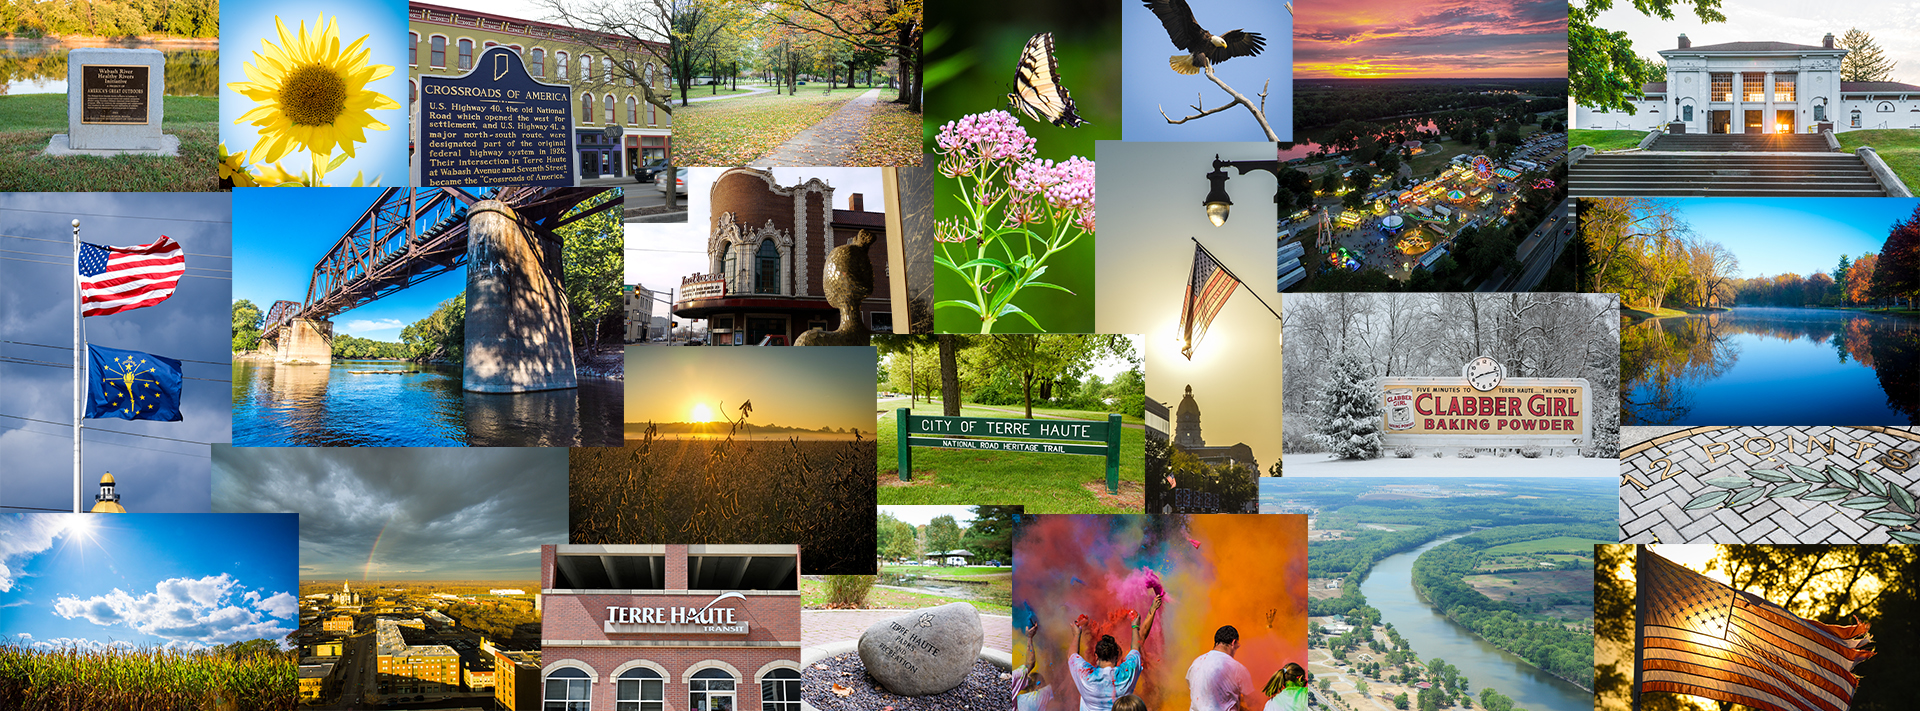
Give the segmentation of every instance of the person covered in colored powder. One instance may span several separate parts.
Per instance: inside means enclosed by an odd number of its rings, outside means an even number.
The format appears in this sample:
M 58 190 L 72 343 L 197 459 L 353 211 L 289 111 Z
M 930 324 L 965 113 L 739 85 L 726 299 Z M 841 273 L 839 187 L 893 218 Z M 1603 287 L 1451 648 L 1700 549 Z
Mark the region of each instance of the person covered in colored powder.
M 1052 690 L 1038 670 L 1039 660 L 1034 651 L 1034 637 L 1037 631 L 1037 622 L 1026 628 L 1028 643 L 1025 657 L 1029 663 L 1015 669 L 1012 675 L 1012 690 L 1015 711 L 1042 711 L 1051 707 L 1053 698 Z
M 1230 624 L 1216 630 L 1213 648 L 1195 659 L 1187 673 L 1190 695 L 1190 710 L 1195 711 L 1230 711 L 1244 708 L 1245 697 L 1251 689 L 1250 677 L 1245 667 L 1233 657 L 1241 646 L 1237 629 Z
M 1278 670 L 1269 680 L 1262 691 L 1270 698 L 1263 711 L 1307 711 L 1309 706 L 1307 673 L 1298 663 L 1289 662 Z
M 1118 644 L 1111 635 L 1102 635 L 1093 648 L 1095 663 L 1088 662 L 1079 654 L 1091 623 L 1084 614 L 1076 622 L 1076 638 L 1073 652 L 1069 658 L 1069 670 L 1080 697 L 1079 711 L 1113 711 L 1116 699 L 1132 693 L 1138 681 L 1142 663 L 1139 648 L 1150 632 L 1155 618 L 1164 601 L 1164 590 L 1159 590 L 1143 622 L 1136 617 L 1133 624 L 1132 646 L 1123 660 L 1120 655 Z
M 1144 700 L 1137 696 L 1130 694 L 1121 697 L 1116 700 L 1113 705 L 1113 711 L 1148 711 Z

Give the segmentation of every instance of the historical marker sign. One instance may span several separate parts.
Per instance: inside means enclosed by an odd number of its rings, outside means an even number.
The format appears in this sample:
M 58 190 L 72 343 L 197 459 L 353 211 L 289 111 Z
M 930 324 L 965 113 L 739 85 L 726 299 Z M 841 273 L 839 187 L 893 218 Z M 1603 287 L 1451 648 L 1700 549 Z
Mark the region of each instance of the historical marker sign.
M 907 408 L 896 409 L 899 470 L 900 481 L 911 481 L 911 447 L 926 447 L 991 451 L 1105 456 L 1107 460 L 1107 479 L 1110 493 L 1118 493 L 1118 461 L 1122 426 L 1119 414 L 1109 414 L 1107 421 L 1054 420 L 928 416 L 913 415 Z
M 571 186 L 575 184 L 571 114 L 573 97 L 569 86 L 546 84 L 535 80 L 526 70 L 519 55 L 506 47 L 492 47 L 482 54 L 472 71 L 460 77 L 420 76 L 421 101 L 418 139 L 422 185 L 432 186 Z
M 1580 446 L 1591 439 L 1590 384 L 1583 378 L 1505 378 L 1503 369 L 1487 366 L 1478 359 L 1466 365 L 1460 378 L 1407 377 L 1381 379 L 1384 426 L 1381 442 L 1388 445 L 1473 446 L 1519 445 Z
M 145 65 L 95 65 L 81 66 L 80 108 L 82 124 L 144 125 L 150 123 L 148 102 L 150 67 Z

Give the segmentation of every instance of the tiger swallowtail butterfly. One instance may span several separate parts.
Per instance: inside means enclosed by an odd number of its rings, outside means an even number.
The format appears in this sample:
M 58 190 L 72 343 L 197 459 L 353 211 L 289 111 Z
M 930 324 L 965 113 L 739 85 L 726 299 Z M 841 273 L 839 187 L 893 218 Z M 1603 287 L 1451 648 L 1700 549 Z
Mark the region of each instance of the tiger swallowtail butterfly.
M 1066 88 L 1060 84 L 1051 33 L 1041 33 L 1033 36 L 1026 44 L 1017 66 L 1014 92 L 1008 95 L 1009 104 L 1036 121 L 1042 121 L 1063 127 L 1075 127 L 1088 123 L 1077 115 L 1075 105 Z

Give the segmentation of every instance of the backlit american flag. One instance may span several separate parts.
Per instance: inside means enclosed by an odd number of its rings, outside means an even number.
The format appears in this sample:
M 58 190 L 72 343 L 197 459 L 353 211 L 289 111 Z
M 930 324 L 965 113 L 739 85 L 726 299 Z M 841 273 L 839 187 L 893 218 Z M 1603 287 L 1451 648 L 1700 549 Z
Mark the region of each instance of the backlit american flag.
M 1739 704 L 1761 711 L 1845 711 L 1860 678 L 1851 673 L 1854 666 L 1875 653 L 1861 647 L 1871 642 L 1866 624 L 1839 626 L 1804 620 L 1758 596 L 1734 589 L 1642 549 L 1636 567 L 1639 620 L 1639 691 L 1671 692 Z
M 115 247 L 81 243 L 78 259 L 83 316 L 100 316 L 158 304 L 172 295 L 184 273 L 184 252 L 172 238 L 163 236 L 152 244 L 129 247 Z
M 1203 337 L 1208 326 L 1240 282 L 1219 265 L 1205 249 L 1197 244 L 1183 299 L 1180 325 L 1182 344 L 1181 353 L 1189 359 L 1194 348 Z

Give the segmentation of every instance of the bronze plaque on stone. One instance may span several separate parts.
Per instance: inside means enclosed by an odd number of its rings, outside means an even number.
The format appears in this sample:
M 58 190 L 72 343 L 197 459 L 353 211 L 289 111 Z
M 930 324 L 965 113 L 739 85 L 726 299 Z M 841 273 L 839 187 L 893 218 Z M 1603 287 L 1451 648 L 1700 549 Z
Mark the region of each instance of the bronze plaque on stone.
M 81 124 L 96 124 L 144 125 L 149 123 L 149 65 L 86 65 L 81 68 Z

